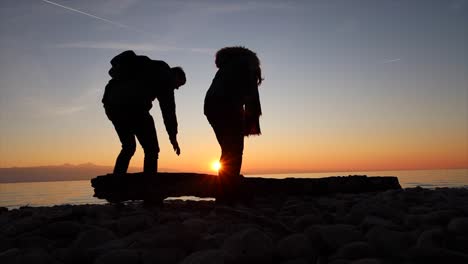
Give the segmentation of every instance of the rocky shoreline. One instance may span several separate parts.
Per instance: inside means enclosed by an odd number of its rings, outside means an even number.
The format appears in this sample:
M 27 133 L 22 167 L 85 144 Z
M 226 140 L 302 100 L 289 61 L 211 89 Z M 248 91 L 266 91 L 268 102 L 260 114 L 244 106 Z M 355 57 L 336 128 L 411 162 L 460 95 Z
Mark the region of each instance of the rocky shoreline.
M 165 201 L 163 207 L 145 207 L 139 202 L 129 203 L 122 206 L 110 205 L 64 205 L 49 207 L 26 207 L 10 210 L 0 209 L 0 263 L 87 263 L 108 264 L 133 263 L 138 264 L 161 263 L 165 264 L 244 263 L 277 263 L 282 264 L 329 263 L 333 264 L 416 263 L 468 263 L 468 189 L 447 188 L 425 189 L 417 187 L 380 192 L 353 194 L 332 194 L 324 196 L 275 196 L 256 198 L 250 205 L 220 206 L 211 201 Z

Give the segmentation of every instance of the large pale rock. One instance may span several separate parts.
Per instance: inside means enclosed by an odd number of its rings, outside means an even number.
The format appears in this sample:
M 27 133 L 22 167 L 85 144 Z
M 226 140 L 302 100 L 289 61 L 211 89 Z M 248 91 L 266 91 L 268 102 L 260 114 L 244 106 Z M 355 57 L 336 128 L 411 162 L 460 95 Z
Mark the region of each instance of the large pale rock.
M 460 217 L 462 218 L 457 218 L 453 219 L 449 222 L 448 227 L 447 226 L 448 231 L 456 235 L 464 236 L 468 236 L 468 217 Z
M 212 249 L 213 250 L 208 250 L 198 251 L 193 253 L 185 258 L 181 263 L 182 264 L 221 264 L 225 263 L 224 258 L 224 252 L 220 250 Z
M 296 233 L 298 234 L 293 234 L 286 237 L 282 239 L 277 243 L 276 250 L 277 254 L 284 259 L 294 259 L 298 258 L 311 259 L 318 254 L 318 249 L 314 247 L 308 236 L 302 233 Z
M 226 259 L 229 263 L 271 263 L 273 259 L 273 254 L 274 248 L 272 240 L 264 233 L 256 229 L 249 229 L 236 233 L 224 241 L 222 248 L 227 254 Z
M 114 250 L 97 257 L 94 263 L 97 264 L 139 264 L 140 260 L 139 256 L 139 252 L 135 250 L 121 249 L 123 250 Z

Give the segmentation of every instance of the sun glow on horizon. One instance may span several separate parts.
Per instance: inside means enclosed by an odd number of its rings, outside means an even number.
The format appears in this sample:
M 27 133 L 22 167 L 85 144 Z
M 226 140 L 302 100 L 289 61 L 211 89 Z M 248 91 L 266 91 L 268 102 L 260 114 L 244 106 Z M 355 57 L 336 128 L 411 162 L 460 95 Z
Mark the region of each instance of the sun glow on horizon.
M 222 165 L 221 164 L 219 161 L 214 161 L 213 163 L 212 161 L 211 168 L 211 169 L 217 172 L 221 169 Z

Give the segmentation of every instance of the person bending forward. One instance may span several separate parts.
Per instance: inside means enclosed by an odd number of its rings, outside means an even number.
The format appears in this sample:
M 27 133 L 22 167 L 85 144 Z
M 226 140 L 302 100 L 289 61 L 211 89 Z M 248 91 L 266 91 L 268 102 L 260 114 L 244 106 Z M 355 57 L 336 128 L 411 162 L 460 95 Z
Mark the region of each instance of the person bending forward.
M 112 67 L 108 73 L 112 78 L 106 86 L 102 101 L 107 116 L 113 124 L 122 145 L 122 149 L 117 157 L 113 173 L 118 176 L 127 173 L 129 163 L 136 150 L 136 137 L 145 152 L 143 171 L 145 175 L 155 175 L 157 171 L 157 166 L 159 147 L 153 118 L 149 111 L 152 107 L 152 101 L 157 98 L 159 102 L 166 129 L 173 147 L 177 155 L 181 154 L 177 139 L 177 121 L 175 107 L 174 90 L 185 84 L 186 80 L 184 71 L 179 67 L 170 68 L 164 61 L 152 60 L 145 56 L 137 56 L 133 51 L 129 50 L 118 55 L 111 60 Z

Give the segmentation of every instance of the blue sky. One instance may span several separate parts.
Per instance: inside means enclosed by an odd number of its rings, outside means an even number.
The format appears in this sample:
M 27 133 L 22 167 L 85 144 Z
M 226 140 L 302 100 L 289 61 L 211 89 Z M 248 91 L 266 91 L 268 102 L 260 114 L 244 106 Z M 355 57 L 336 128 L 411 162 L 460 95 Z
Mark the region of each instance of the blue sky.
M 0 130 L 0 167 L 94 162 L 100 164 L 111 164 L 120 145 L 111 124 L 105 116 L 100 101 L 112 57 L 127 49 L 167 62 L 172 66 L 181 65 L 187 73 L 188 82 L 176 94 L 182 155 L 179 159 L 173 154 L 164 131 L 157 103 L 151 112 L 155 118 L 161 147 L 161 163 L 166 167 L 178 167 L 190 170 L 203 170 L 208 159 L 218 158 L 219 148 L 202 111 L 204 95 L 215 73 L 214 53 L 224 46 L 243 45 L 257 52 L 261 60 L 265 79 L 260 91 L 263 109 L 262 128 L 265 135 L 247 140 L 245 168 L 250 171 L 263 170 L 333 170 L 385 168 L 428 168 L 440 161 L 439 167 L 468 166 L 468 87 L 468 0 L 442 1 L 370 1 L 155 1 L 143 0 L 55 1 L 29 0 L 15 1 L 5 0 L 0 5 Z M 134 166 L 141 166 L 141 151 L 134 159 Z

